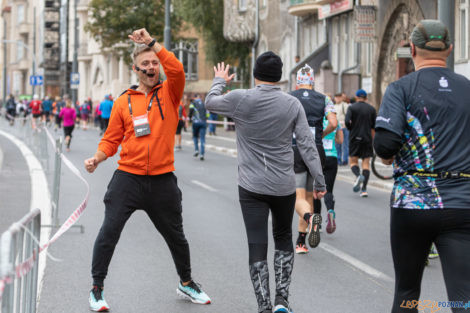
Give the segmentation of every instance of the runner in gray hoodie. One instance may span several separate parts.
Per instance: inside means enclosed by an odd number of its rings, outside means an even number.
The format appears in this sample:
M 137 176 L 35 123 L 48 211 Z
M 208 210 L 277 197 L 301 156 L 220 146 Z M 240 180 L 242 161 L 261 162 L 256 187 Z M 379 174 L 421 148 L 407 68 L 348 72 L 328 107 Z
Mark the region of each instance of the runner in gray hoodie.
M 298 99 L 283 92 L 277 84 L 282 75 L 282 61 L 275 53 L 268 51 L 259 56 L 253 71 L 256 87 L 248 90 L 234 90 L 222 96 L 223 89 L 235 76 L 228 74 L 229 66 L 222 63 L 214 67 L 215 75 L 212 87 L 206 98 L 206 109 L 212 112 L 230 117 L 234 120 L 237 137 L 239 199 L 246 228 L 249 248 L 249 264 L 250 274 L 258 304 L 258 312 L 266 313 L 277 312 L 291 312 L 288 301 L 289 288 L 294 258 L 294 252 L 292 238 L 292 225 L 296 195 L 292 139 L 294 134 L 301 155 L 314 180 L 314 197 L 319 199 L 324 196 L 326 190 L 319 157 L 313 136 L 309 129 L 304 109 Z M 275 271 L 276 291 L 274 311 L 271 304 L 267 258 L 268 236 L 268 218 L 270 210 L 272 215 L 273 233 L 275 245 L 274 265 Z

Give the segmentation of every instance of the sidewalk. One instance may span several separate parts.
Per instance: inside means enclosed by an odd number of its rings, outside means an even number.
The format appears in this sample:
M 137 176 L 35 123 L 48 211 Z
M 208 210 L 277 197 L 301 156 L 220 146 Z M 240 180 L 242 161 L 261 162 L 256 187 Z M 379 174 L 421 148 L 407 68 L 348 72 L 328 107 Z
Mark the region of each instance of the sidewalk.
M 234 157 L 237 157 L 236 135 L 236 131 L 228 131 L 221 127 L 217 127 L 216 136 L 210 136 L 206 132 L 206 150 L 224 154 Z M 383 180 L 378 178 L 371 172 L 368 186 L 389 192 L 393 189 L 393 180 Z M 338 169 L 337 179 L 353 184 L 356 178 L 348 166 L 339 166 Z M 192 138 L 191 126 L 190 128 L 189 126 L 186 132 L 182 131 L 183 144 L 194 149 L 194 144 Z M 210 157 L 208 161 L 206 156 L 206 161 L 210 162 Z

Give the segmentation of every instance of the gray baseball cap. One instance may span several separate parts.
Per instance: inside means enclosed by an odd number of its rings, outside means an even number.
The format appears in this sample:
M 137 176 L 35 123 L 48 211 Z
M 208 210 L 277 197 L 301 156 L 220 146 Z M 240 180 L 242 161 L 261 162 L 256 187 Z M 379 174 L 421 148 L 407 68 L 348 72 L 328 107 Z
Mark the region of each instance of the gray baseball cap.
M 449 32 L 447 28 L 443 23 L 438 20 L 431 20 L 429 19 L 420 21 L 412 31 L 410 39 L 413 44 L 417 47 L 428 50 L 435 51 L 440 51 L 447 50 L 451 43 Z

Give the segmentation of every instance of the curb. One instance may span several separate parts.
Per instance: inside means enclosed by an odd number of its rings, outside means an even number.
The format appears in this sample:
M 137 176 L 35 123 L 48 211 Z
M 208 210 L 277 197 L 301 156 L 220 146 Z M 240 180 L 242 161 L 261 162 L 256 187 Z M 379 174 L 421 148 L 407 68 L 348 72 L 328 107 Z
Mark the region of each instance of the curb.
M 236 158 L 237 156 L 237 150 L 235 149 L 222 147 L 210 144 L 206 144 L 205 149 Z M 369 180 L 368 185 L 370 187 L 376 188 L 386 192 L 391 192 L 394 184 L 391 182 L 387 181 Z M 354 178 L 346 175 L 337 174 L 337 179 L 346 182 L 353 184 L 355 182 Z M 189 140 L 182 140 L 183 143 L 188 146 L 192 146 L 195 144 Z
M 368 187 L 374 187 L 374 188 L 382 190 L 382 191 L 391 192 L 394 184 L 391 182 L 383 181 L 369 180 L 368 185 Z M 353 184 L 354 184 L 355 180 L 353 177 L 346 176 L 344 175 L 338 174 L 336 179 L 346 182 Z
M 3 155 L 4 157 L 3 152 L 0 145 L 0 171 L 2 170 L 3 160 Z

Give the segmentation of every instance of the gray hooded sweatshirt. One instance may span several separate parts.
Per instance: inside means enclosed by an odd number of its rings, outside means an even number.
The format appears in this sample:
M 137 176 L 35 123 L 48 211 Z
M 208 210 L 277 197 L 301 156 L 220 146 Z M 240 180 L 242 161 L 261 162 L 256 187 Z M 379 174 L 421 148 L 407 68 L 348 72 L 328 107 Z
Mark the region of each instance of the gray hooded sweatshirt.
M 319 156 L 315 144 L 314 138 L 309 128 L 304 110 L 298 99 L 284 92 L 277 85 L 262 84 L 247 90 L 234 90 L 222 96 L 222 92 L 226 84 L 223 78 L 216 77 L 206 99 L 206 107 L 209 111 L 231 117 L 235 123 L 238 153 L 238 184 L 243 188 L 252 192 L 266 195 L 285 196 L 295 192 L 294 156 L 292 148 L 292 140 L 294 132 L 299 151 L 313 178 L 315 190 L 322 191 L 326 189 Z

